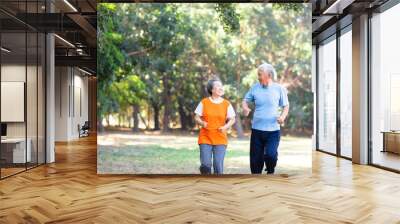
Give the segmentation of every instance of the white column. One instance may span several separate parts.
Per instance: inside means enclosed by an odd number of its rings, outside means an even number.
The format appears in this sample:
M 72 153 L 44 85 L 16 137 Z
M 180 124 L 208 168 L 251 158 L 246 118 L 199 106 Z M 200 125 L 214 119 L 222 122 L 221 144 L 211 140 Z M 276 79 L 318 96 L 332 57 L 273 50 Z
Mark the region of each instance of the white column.
M 55 127 L 55 116 L 54 118 L 55 110 L 55 78 L 54 69 L 55 65 L 54 54 L 54 34 L 47 34 L 46 39 L 47 50 L 46 55 L 47 64 L 46 71 L 46 85 L 47 89 L 46 96 L 46 104 L 47 102 L 46 113 L 47 117 L 46 118 L 46 141 L 47 145 L 46 152 L 46 163 L 51 163 L 55 161 L 54 139 Z
M 314 110 L 313 115 L 313 127 L 312 144 L 312 149 L 315 150 L 316 150 L 316 115 L 317 111 L 316 106 L 316 62 L 316 46 L 314 45 L 312 45 L 312 63 L 311 61 L 312 67 L 312 89 L 314 105 L 313 110 Z
M 47 65 L 46 70 L 47 68 L 46 87 L 47 87 L 46 91 L 46 104 L 47 102 L 46 113 L 47 117 L 46 118 L 46 141 L 47 145 L 46 152 L 46 163 L 51 163 L 55 161 L 55 147 L 54 143 L 55 129 L 55 57 L 54 50 L 55 46 L 54 39 L 54 34 L 47 34 L 46 39 L 47 50 L 46 55 Z
M 353 75 L 352 86 L 352 93 L 353 97 L 352 102 L 352 159 L 354 163 L 361 164 L 368 164 L 368 88 L 368 39 L 367 41 L 368 33 L 368 15 L 362 15 L 354 19 L 353 18 L 352 31 L 352 71 Z
M 46 34 L 46 163 L 50 163 L 55 162 L 55 146 L 54 142 L 55 130 L 55 42 L 53 33 Z M 54 6 L 50 1 L 46 1 L 46 12 L 54 12 Z

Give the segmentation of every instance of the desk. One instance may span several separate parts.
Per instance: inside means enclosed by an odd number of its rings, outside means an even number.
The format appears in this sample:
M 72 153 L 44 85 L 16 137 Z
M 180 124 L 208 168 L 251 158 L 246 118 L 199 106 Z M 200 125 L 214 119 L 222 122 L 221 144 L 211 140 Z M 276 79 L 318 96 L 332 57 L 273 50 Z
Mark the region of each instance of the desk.
M 30 138 L 27 138 L 27 149 L 25 153 L 25 138 L 4 138 L 6 139 L 1 139 L 2 151 L 1 153 L 3 158 L 8 162 L 11 163 L 20 163 L 31 162 L 31 143 L 32 143 Z
M 400 154 L 400 131 L 385 131 L 380 133 L 383 133 L 383 148 L 382 152 L 390 152 L 398 154 Z

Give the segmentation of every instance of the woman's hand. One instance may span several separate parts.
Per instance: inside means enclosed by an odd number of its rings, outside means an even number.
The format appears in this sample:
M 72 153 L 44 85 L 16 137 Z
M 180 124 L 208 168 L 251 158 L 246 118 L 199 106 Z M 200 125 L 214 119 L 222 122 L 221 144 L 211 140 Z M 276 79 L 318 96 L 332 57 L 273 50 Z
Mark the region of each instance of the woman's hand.
M 206 128 L 207 128 L 208 125 L 207 122 L 203 121 L 201 117 L 197 114 L 196 113 L 195 118 L 196 123 L 200 125 L 201 127 Z
M 218 128 L 219 131 L 224 133 L 225 132 L 226 132 L 228 128 L 225 124 L 224 126 Z

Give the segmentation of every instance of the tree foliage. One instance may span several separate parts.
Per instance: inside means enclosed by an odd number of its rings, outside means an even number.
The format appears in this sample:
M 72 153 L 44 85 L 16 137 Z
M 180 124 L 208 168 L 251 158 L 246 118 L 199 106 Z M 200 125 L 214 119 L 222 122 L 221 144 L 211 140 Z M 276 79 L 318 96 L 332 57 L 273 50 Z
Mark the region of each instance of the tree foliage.
M 227 98 L 234 104 L 236 111 L 240 112 L 239 105 L 249 87 L 257 81 L 256 68 L 263 61 L 274 65 L 278 73 L 278 81 L 288 89 L 291 108 L 287 126 L 292 131 L 312 130 L 311 56 L 311 10 L 308 4 L 235 4 L 229 3 L 207 4 L 162 4 L 158 3 L 148 4 L 99 4 L 99 67 L 99 99 L 102 116 L 129 110 L 130 106 L 135 106 L 134 121 L 139 116 L 147 119 L 147 127 L 152 121 L 154 130 L 162 127 L 165 132 L 171 127 L 180 127 L 184 129 L 194 128 L 193 111 L 199 101 L 206 96 L 205 83 L 211 77 L 217 75 L 223 82 Z M 239 122 L 234 128 L 239 132 L 243 124 L 245 129 L 249 128 L 249 120 L 238 116 Z

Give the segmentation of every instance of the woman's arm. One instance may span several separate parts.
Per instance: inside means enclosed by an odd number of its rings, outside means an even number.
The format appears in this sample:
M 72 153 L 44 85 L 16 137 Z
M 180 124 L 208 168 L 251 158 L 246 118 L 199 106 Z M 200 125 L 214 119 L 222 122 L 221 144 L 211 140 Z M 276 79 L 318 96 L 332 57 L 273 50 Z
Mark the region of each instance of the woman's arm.
M 217 129 L 220 130 L 222 132 L 223 132 L 230 128 L 235 122 L 235 117 L 231 117 L 233 118 L 228 118 L 228 122 L 223 126 Z
M 233 118 L 228 118 L 228 121 L 225 125 L 229 130 L 230 126 L 231 128 L 232 126 L 235 122 L 235 117 L 231 117 Z
M 196 113 L 195 118 L 196 123 L 205 128 L 207 127 L 207 122 L 203 121 L 199 115 L 197 114 Z

